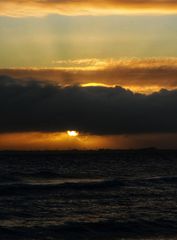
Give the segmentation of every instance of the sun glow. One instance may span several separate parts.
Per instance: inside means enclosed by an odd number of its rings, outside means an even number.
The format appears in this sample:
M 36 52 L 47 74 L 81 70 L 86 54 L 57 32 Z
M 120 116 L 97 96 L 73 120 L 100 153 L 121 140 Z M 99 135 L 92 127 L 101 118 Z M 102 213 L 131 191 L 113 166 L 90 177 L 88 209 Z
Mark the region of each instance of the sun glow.
M 68 136 L 73 137 L 75 137 L 79 135 L 80 134 L 76 131 L 72 130 L 73 131 L 68 130 L 67 132 Z
M 117 86 L 115 85 L 111 84 L 113 85 L 109 84 L 102 83 L 98 83 L 92 82 L 94 83 L 89 83 L 81 84 L 81 87 L 103 87 L 114 88 Z

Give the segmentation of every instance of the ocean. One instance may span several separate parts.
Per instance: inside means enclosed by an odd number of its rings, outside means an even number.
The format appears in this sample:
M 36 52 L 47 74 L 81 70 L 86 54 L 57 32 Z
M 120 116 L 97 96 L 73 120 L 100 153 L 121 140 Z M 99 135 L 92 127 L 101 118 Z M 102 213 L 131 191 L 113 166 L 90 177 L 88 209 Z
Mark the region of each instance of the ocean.
M 110 150 L 90 151 L 17 152 L 0 152 L 0 240 L 82 240 L 88 240 L 149 239 L 177 239 L 177 151 L 149 149 L 142 150 L 130 150 L 114 151 Z

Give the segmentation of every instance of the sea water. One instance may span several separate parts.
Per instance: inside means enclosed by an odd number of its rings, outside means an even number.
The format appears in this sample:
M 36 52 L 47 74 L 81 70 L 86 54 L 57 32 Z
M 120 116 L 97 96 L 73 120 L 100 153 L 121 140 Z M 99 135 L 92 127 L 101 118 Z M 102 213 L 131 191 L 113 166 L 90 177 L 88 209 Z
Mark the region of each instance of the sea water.
M 166 151 L 151 149 L 152 150 L 122 151 L 82 151 L 36 152 L 0 152 L 0 240 L 32 240 L 93 239 L 97 240 L 116 239 L 177 239 L 177 151 Z

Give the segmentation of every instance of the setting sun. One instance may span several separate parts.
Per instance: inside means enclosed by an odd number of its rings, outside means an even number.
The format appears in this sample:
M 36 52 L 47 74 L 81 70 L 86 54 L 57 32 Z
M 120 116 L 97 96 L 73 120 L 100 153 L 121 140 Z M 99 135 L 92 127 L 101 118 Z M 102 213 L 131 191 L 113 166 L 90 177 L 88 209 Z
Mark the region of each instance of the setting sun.
M 75 137 L 79 135 L 79 133 L 78 132 L 73 130 L 71 131 L 68 130 L 67 133 L 70 137 Z

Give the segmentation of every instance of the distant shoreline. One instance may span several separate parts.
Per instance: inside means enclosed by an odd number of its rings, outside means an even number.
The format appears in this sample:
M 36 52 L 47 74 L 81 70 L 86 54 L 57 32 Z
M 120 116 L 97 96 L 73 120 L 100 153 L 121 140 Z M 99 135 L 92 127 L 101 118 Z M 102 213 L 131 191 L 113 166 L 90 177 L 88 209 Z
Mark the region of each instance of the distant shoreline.
M 103 149 L 91 150 L 93 149 L 85 150 L 74 149 L 62 150 L 0 150 L 0 154 L 3 153 L 94 153 L 109 153 L 126 152 L 169 152 L 167 151 L 174 152 L 172 151 L 177 152 L 177 149 L 169 149 L 151 148 L 141 148 L 137 149 Z

